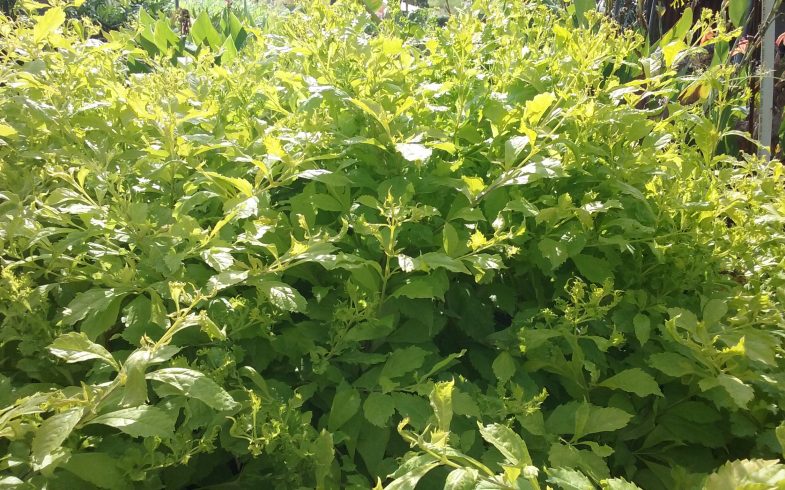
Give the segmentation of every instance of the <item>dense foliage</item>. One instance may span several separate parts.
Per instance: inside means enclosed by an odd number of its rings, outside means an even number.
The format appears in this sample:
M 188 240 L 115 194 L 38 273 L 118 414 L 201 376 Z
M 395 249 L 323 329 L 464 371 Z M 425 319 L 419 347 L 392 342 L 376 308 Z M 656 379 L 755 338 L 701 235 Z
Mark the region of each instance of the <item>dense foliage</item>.
M 81 17 L 87 17 L 100 24 L 103 29 L 116 29 L 133 22 L 136 17 L 141 10 L 156 11 L 168 10 L 171 6 L 170 0 L 83 0 L 85 1 L 71 12 L 76 16 Z
M 227 57 L 237 37 L 204 26 L 189 49 L 162 23 L 146 17 L 133 32 L 120 31 L 99 42 L 96 29 L 53 8 L 31 19 L 0 20 L 0 482 L 2 488 L 370 488 L 608 488 L 783 488 L 784 399 L 785 178 L 781 164 L 738 155 L 735 121 L 744 117 L 746 83 L 724 64 L 730 38 L 718 30 L 707 46 L 692 46 L 706 24 L 681 23 L 652 50 L 639 36 L 583 11 L 563 13 L 532 2 L 478 2 L 473 11 L 453 16 L 445 27 L 408 21 L 394 11 L 380 24 L 355 3 L 318 1 L 247 31 L 243 48 Z

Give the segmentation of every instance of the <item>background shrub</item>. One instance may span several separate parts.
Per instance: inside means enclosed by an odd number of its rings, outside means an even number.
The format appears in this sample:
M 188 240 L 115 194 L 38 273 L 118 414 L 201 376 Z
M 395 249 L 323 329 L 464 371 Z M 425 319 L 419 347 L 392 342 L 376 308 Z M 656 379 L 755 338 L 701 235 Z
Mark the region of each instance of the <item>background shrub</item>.
M 105 43 L 90 39 L 96 28 L 69 19 L 57 7 L 31 20 L 1 20 L 0 111 L 0 265 L 0 442 L 2 482 L 20 488 L 177 488 L 198 487 L 365 488 L 393 473 L 391 487 L 537 488 L 547 482 L 563 488 L 684 488 L 782 479 L 783 333 L 783 166 L 732 152 L 748 86 L 717 56 L 700 73 L 680 74 L 684 61 L 705 53 L 690 42 L 703 23 L 674 32 L 654 51 L 639 36 L 592 15 L 576 17 L 532 2 L 481 2 L 441 27 L 391 16 L 377 25 L 358 4 L 316 2 L 283 14 L 275 12 L 234 55 L 206 28 L 193 40 L 202 48 L 182 51 L 181 38 L 151 24 L 113 33 Z M 140 45 L 139 32 L 152 27 L 155 51 Z M 728 36 L 719 32 L 710 42 L 727 48 Z

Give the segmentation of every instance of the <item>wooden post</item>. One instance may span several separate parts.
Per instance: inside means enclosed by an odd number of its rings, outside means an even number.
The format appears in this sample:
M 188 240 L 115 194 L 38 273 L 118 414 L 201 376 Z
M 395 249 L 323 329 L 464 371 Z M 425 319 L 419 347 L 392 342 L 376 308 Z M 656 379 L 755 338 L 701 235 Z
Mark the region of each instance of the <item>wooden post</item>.
M 760 157 L 768 160 L 771 156 L 774 83 L 773 75 L 775 52 L 775 35 L 774 22 L 766 22 L 771 18 L 774 0 L 762 0 L 761 26 L 766 29 L 761 38 L 760 88 L 760 105 L 758 113 L 758 138 L 762 145 L 758 153 Z

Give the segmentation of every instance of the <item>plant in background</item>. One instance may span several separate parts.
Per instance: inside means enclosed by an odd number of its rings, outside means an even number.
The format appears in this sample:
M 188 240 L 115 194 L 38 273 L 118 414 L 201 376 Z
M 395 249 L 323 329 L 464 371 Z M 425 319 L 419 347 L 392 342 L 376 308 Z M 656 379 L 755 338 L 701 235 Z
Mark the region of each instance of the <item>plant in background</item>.
M 128 27 L 135 19 L 141 10 L 145 10 L 151 12 L 168 12 L 172 5 L 170 0 L 86 0 L 79 7 L 75 9 L 75 15 L 80 16 L 85 16 L 101 25 L 102 29 L 107 30 L 115 30 L 123 26 Z
M 220 18 L 217 28 L 208 14 L 204 11 L 191 22 L 188 10 L 181 10 L 178 26 L 173 26 L 173 22 L 164 15 L 159 14 L 157 20 L 150 16 L 146 11 L 142 10 L 139 15 L 139 20 L 134 42 L 145 51 L 145 56 L 127 58 L 133 71 L 148 70 L 150 66 L 143 59 L 148 56 L 155 58 L 160 57 L 168 59 L 173 63 L 189 63 L 202 52 L 212 52 L 216 63 L 227 63 L 236 57 L 238 52 L 246 43 L 251 34 L 248 27 L 229 10 Z M 179 27 L 179 34 L 174 30 Z
M 727 36 L 721 29 L 705 45 L 695 41 L 712 20 L 677 25 L 651 53 L 642 38 L 587 10 L 581 18 L 534 2 L 479 2 L 441 27 L 393 16 L 374 20 L 360 3 L 316 1 L 290 12 L 272 11 L 262 27 L 234 29 L 231 16 L 218 28 L 201 14 L 183 39 L 166 19 L 142 15 L 138 25 L 96 42 L 97 26 L 68 18 L 60 7 L 17 21 L 0 18 L 0 480 L 10 488 L 187 488 L 191 487 L 340 488 L 545 488 L 731 488 L 754 482 L 782 486 L 783 421 L 784 179 L 782 164 L 735 153 L 735 122 L 745 117 L 746 83 L 727 67 Z M 716 59 L 685 75 L 684 64 L 706 52 L 713 45 Z M 251 33 L 237 50 L 240 31 Z

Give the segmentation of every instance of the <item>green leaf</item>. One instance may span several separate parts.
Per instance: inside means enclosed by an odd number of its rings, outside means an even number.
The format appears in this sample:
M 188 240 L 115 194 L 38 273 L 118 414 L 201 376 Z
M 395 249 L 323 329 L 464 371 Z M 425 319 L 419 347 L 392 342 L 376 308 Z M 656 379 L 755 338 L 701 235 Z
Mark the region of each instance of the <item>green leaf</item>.
M 783 457 L 785 460 L 785 422 L 784 422 L 778 426 L 775 431 L 775 434 L 780 446 Z
M 62 467 L 84 481 L 93 485 L 98 488 L 114 490 L 128 488 L 125 478 L 124 472 L 121 468 L 118 459 L 114 456 L 106 453 L 98 452 L 87 452 L 72 454 L 67 461 Z
M 65 360 L 66 362 L 71 363 L 81 362 L 93 359 L 99 359 L 105 362 L 117 370 L 121 369 L 118 364 L 110 353 L 102 346 L 90 341 L 84 333 L 71 332 L 60 336 L 53 343 L 48 346 L 48 350 L 54 355 Z
M 638 486 L 622 478 L 609 478 L 611 479 L 602 480 L 600 481 L 601 489 L 604 490 L 642 490 Z
M 504 268 L 504 263 L 501 257 L 497 255 L 483 254 L 477 254 L 466 257 L 465 260 L 478 270 L 483 272 L 490 270 L 500 270 Z
M 434 412 L 438 424 L 439 430 L 445 433 L 449 432 L 453 415 L 452 404 L 452 396 L 454 385 L 453 381 L 440 382 L 435 383 L 430 395 L 430 404 Z
M 506 351 L 502 351 L 493 362 L 492 367 L 494 374 L 499 381 L 503 383 L 512 378 L 516 370 L 516 364 L 514 358 Z
M 754 389 L 735 376 L 723 373 L 716 377 L 716 379 L 719 385 L 722 386 L 740 408 L 746 408 L 750 401 L 754 398 L 755 394 Z
M 508 463 L 515 466 L 532 465 L 532 460 L 525 442 L 520 436 L 507 426 L 499 424 L 493 424 L 479 427 L 482 438 L 498 449 Z
M 784 422 L 777 426 L 777 428 L 774 432 L 777 437 L 777 440 L 780 444 L 780 448 L 782 451 L 782 456 L 785 460 L 785 422 Z
M 14 490 L 18 488 L 24 488 L 25 482 L 17 477 L 11 476 L 0 477 L 0 489 L 6 490 Z
M 79 329 L 86 334 L 91 339 L 96 339 L 108 329 L 116 324 L 119 314 L 122 301 L 127 294 L 123 293 L 115 296 L 105 308 L 96 309 L 88 313 L 88 314 L 82 322 Z
M 597 283 L 602 283 L 606 280 L 613 277 L 612 267 L 610 265 L 606 260 L 588 255 L 582 254 L 571 257 L 581 275 L 590 281 Z
M 31 455 L 34 467 L 38 469 L 44 468 L 50 464 L 52 452 L 60 448 L 76 426 L 83 414 L 83 409 L 79 408 L 74 408 L 52 416 L 45 420 L 38 428 L 34 435 L 31 447 Z
M 444 486 L 444 490 L 473 490 L 477 487 L 477 483 L 479 479 L 479 472 L 473 468 L 458 468 L 451 471 L 447 477 Z
M 436 298 L 443 299 L 443 295 L 446 289 L 442 285 L 435 281 L 433 276 L 420 276 L 414 278 L 408 279 L 407 282 L 393 292 L 390 297 L 406 297 L 414 299 L 429 299 Z
M 453 401 L 452 399 L 454 413 L 460 415 L 476 418 L 481 418 L 481 411 L 474 397 L 464 392 L 457 390 L 453 391 Z
M 342 203 L 332 196 L 327 194 L 315 194 L 310 197 L 310 201 L 313 205 L 315 209 L 336 212 L 344 212 L 344 207 Z
M 119 410 L 101 415 L 89 421 L 88 424 L 101 424 L 116 428 L 133 437 L 158 437 L 166 439 L 172 436 L 177 414 L 154 406 L 144 405 L 136 407 Z
M 394 401 L 396 410 L 403 417 L 409 418 L 414 427 L 423 428 L 426 424 L 431 413 L 431 409 L 428 402 L 424 398 L 410 394 L 396 391 L 391 394 Z
M 179 38 L 170 27 L 168 22 L 164 19 L 160 19 L 155 23 L 154 30 L 154 34 L 153 36 L 155 45 L 157 46 L 162 53 L 166 53 L 169 49 L 170 46 L 176 46 L 179 42 Z
M 395 408 L 392 398 L 388 395 L 376 392 L 373 392 L 368 396 L 363 404 L 363 409 L 365 417 L 372 424 L 379 427 L 386 427 L 391 416 L 394 414 Z
M 218 182 L 229 185 L 238 191 L 243 196 L 247 198 L 253 197 L 254 190 L 252 184 L 246 180 L 241 178 L 231 177 L 226 176 L 219 173 L 208 171 L 202 171 L 201 173 L 212 180 Z
M 585 26 L 587 25 L 587 21 L 585 13 L 592 10 L 596 10 L 596 4 L 595 0 L 575 0 L 575 6 L 576 16 L 580 25 Z
M 248 278 L 248 271 L 224 271 L 210 278 L 208 282 L 208 289 L 210 290 L 219 291 L 243 282 Z
M 139 345 L 142 337 L 150 332 L 160 330 L 152 326 L 151 317 L 152 304 L 150 299 L 144 295 L 137 295 L 124 309 L 125 315 L 121 318 L 126 327 L 121 334 L 123 338 L 133 345 Z
M 685 357 L 675 353 L 669 352 L 652 354 L 649 358 L 648 365 L 672 377 L 680 377 L 697 373 L 695 366 L 690 360 Z
M 365 113 L 370 116 L 383 128 L 386 138 L 389 141 L 393 140 L 391 131 L 387 119 L 387 115 L 383 107 L 374 101 L 368 100 L 362 100 L 351 98 L 348 101 L 360 109 Z
M 357 413 L 360 407 L 361 399 L 359 392 L 347 384 L 342 384 L 338 389 L 333 399 L 328 421 L 328 430 L 334 432 L 339 429 Z
M 654 378 L 649 374 L 639 368 L 632 368 L 620 372 L 602 382 L 599 386 L 607 387 L 613 389 L 618 389 L 635 394 L 641 397 L 649 395 L 663 396 L 659 386 Z
M 436 252 L 428 252 L 415 259 L 415 266 L 417 269 L 426 271 L 438 268 L 443 268 L 452 272 L 468 274 L 471 273 L 460 260 L 450 257 L 444 253 Z M 427 267 L 422 267 L 423 264 Z
M 380 10 L 383 4 L 383 0 L 363 0 L 368 9 L 372 12 L 376 12 Z
M 17 133 L 16 129 L 9 125 L 8 124 L 0 123 L 0 137 L 8 137 L 15 136 Z
M 154 292 L 150 292 L 150 320 L 152 323 L 161 327 L 166 327 L 168 324 L 167 311 L 160 296 Z M 221 274 L 217 275 L 221 277 Z
M 730 20 L 735 27 L 742 27 L 745 20 L 751 4 L 751 0 L 729 0 L 728 5 L 728 15 Z
M 520 198 L 515 200 L 508 202 L 504 209 L 505 210 L 513 211 L 518 212 L 522 214 L 527 217 L 536 217 L 539 213 L 539 209 L 533 204 L 524 198 Z
M 503 173 L 496 179 L 491 187 L 518 186 L 529 184 L 536 181 L 544 179 L 551 179 L 563 176 L 562 162 L 559 158 L 551 157 L 536 160 L 521 167 L 512 169 Z
M 568 402 L 557 407 L 552 411 L 546 422 L 547 431 L 557 434 L 574 434 L 576 439 L 591 434 L 602 432 L 611 432 L 625 427 L 633 417 L 629 412 L 613 407 L 601 407 L 586 403 Z
M 225 328 L 221 329 L 204 311 L 197 318 L 197 322 L 202 332 L 206 333 L 212 340 L 226 340 L 226 335 Z
M 44 15 L 36 18 L 36 22 L 33 31 L 33 40 L 37 43 L 45 40 L 48 36 L 56 31 L 65 21 L 66 16 L 64 10 L 60 7 L 52 7 L 47 9 Z
M 454 227 L 449 222 L 445 222 L 442 234 L 443 240 L 443 248 L 446 254 L 453 257 L 459 254 L 461 249 L 461 245 L 459 237 Z
M 718 324 L 727 313 L 728 309 L 726 302 L 724 300 L 712 299 L 707 302 L 703 310 L 703 321 L 708 326 L 712 326 Z
M 610 477 L 610 471 L 603 458 L 591 450 L 578 449 L 576 446 L 557 442 L 552 444 L 548 453 L 548 459 L 553 467 L 570 468 L 578 470 L 595 480 L 597 480 Z
M 299 173 L 296 177 L 319 182 L 332 186 L 345 186 L 352 183 L 351 179 L 344 174 L 325 169 L 320 168 L 303 171 Z M 378 202 L 374 203 L 375 199 L 370 196 L 360 196 L 356 201 L 375 209 L 378 205 Z
M 77 322 L 83 320 L 87 315 L 102 311 L 108 308 L 112 301 L 120 295 L 113 289 L 91 289 L 76 296 L 63 311 L 63 317 L 62 322 L 66 325 L 73 325 Z
M 229 34 L 226 38 L 221 48 L 221 63 L 224 64 L 230 63 L 232 60 L 236 58 L 238 53 L 233 36 Z
M 613 407 L 596 407 L 592 406 L 587 424 L 584 428 L 583 435 L 586 435 L 601 432 L 611 432 L 622 428 L 626 426 L 633 416 L 623 410 Z
M 470 222 L 487 221 L 483 213 L 481 208 L 477 207 L 462 207 L 459 209 L 451 209 L 448 219 L 450 221 L 461 219 Z
M 648 316 L 639 313 L 634 316 L 633 321 L 633 325 L 635 334 L 637 339 L 641 346 L 645 345 L 648 341 L 650 337 L 651 327 L 651 322 Z
M 421 348 L 416 346 L 410 346 L 405 348 L 396 350 L 391 353 L 382 370 L 381 375 L 389 379 L 394 379 L 416 370 L 422 366 L 425 359 L 428 355 L 428 352 Z
M 206 263 L 217 271 L 221 272 L 233 266 L 234 264 L 234 259 L 229 248 L 224 248 L 214 247 L 210 249 L 202 251 L 201 256 Z
M 233 12 L 228 12 L 228 30 L 229 34 L 239 41 L 241 41 L 243 35 L 247 35 L 242 20 L 241 22 Z M 239 50 L 240 45 L 238 45 Z
M 582 473 L 574 469 L 562 468 L 547 468 L 546 472 L 549 476 L 546 481 L 555 485 L 562 490 L 596 490 L 590 479 Z
M 190 34 L 196 45 L 204 43 L 216 51 L 221 44 L 221 37 L 217 30 L 214 27 L 206 10 L 202 10 L 201 12 L 193 23 L 190 30 Z
M 273 281 L 264 281 L 257 284 L 257 286 L 268 298 L 271 304 L 283 310 L 295 312 L 301 312 L 305 311 L 307 307 L 307 303 L 304 297 L 296 290 L 285 283 Z
M 722 466 L 705 480 L 703 489 L 720 490 L 761 489 L 781 489 L 785 478 L 785 466 L 776 460 L 767 460 L 757 459 L 749 460 L 745 459 L 728 462 Z
M 542 256 L 550 262 L 552 269 L 556 269 L 566 261 L 569 255 L 568 253 L 566 244 L 562 242 L 558 242 L 549 238 L 544 238 L 538 243 L 538 248 L 542 254 Z
M 316 485 L 317 489 L 322 488 L 326 488 L 325 480 L 330 473 L 335 451 L 333 438 L 331 433 L 323 429 L 313 445 L 314 450 L 313 454 L 316 468 L 315 471 L 316 475 Z
M 514 136 L 506 141 L 505 146 L 505 168 L 511 168 L 517 161 L 521 153 L 531 143 L 528 136 Z
M 548 92 L 544 92 L 536 95 L 532 100 L 526 102 L 524 113 L 524 119 L 532 126 L 538 124 L 540 120 L 547 110 L 556 100 L 556 96 L 552 93 Z
M 427 457 L 416 457 L 409 460 L 402 465 L 401 469 L 407 470 L 399 475 L 400 470 L 395 474 L 397 475 L 393 481 L 383 489 L 386 490 L 415 490 L 420 479 L 433 469 L 440 465 L 441 463 L 432 461 L 433 457 L 429 455 L 424 455 Z
M 130 354 L 124 363 L 121 374 L 121 379 L 125 379 L 123 394 L 122 405 L 131 407 L 143 404 L 147 401 L 147 384 L 145 374 L 148 367 L 151 361 L 151 353 L 144 349 L 138 349 Z
M 694 12 L 691 7 L 687 7 L 682 11 L 678 20 L 674 26 L 663 38 L 661 45 L 668 44 L 672 41 L 683 41 L 685 37 L 693 26 Z
M 182 368 L 164 368 L 146 375 L 146 378 L 164 383 L 174 388 L 182 395 L 198 399 L 214 409 L 222 411 L 232 410 L 239 405 L 228 393 L 210 378 L 198 371 Z

